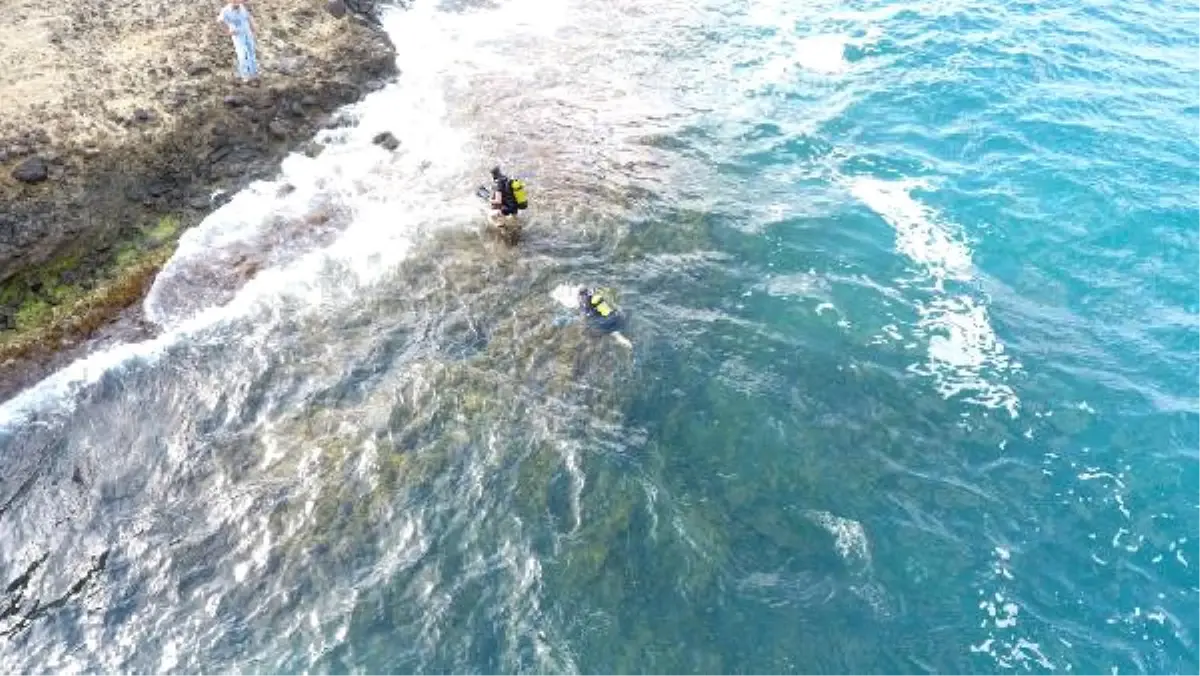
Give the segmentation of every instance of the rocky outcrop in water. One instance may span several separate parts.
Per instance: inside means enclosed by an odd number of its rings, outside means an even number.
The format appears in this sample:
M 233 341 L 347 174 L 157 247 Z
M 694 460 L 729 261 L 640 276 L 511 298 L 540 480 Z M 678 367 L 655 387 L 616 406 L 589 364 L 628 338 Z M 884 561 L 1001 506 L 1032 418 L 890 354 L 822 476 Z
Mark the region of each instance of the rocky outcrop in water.
M 400 144 L 399 140 L 390 132 L 382 132 L 373 137 L 373 143 L 382 147 L 390 151 L 396 150 Z
M 49 175 L 49 171 L 46 161 L 40 157 L 33 157 L 20 162 L 12 172 L 12 177 L 19 182 L 32 184 L 41 182 L 47 179 Z
M 350 12 L 340 20 L 309 0 L 250 2 L 256 18 L 261 87 L 237 86 L 232 45 L 215 18 L 219 5 L 158 0 L 70 0 L 50 4 L 19 0 L 0 27 L 0 102 L 0 289 L 0 400 L 44 369 L 52 354 L 83 339 L 107 320 L 101 317 L 65 328 L 75 302 L 108 308 L 107 319 L 138 299 L 153 277 L 154 266 L 138 268 L 144 278 L 121 285 L 128 298 L 90 298 L 159 248 L 171 246 L 177 236 L 218 205 L 211 197 L 218 190 L 229 196 L 251 181 L 273 175 L 283 155 L 308 141 L 338 107 L 356 100 L 396 74 L 393 48 L 370 17 L 375 5 L 347 4 Z

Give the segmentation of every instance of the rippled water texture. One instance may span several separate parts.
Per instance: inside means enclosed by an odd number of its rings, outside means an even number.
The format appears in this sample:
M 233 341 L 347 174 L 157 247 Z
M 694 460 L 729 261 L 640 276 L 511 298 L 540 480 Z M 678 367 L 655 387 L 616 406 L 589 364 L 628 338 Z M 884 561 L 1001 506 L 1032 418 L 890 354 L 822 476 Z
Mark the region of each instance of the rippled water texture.
M 1198 137 L 1197 7 L 1178 3 L 854 3 L 514 0 L 496 7 L 418 2 L 385 18 L 404 75 L 346 112 L 358 125 L 323 132 L 324 154 L 288 158 L 278 182 L 253 185 L 187 235 L 145 302 L 159 337 L 94 353 L 0 407 L 0 670 L 7 672 L 1114 672 L 1195 673 L 1199 668 L 1198 511 Z M 528 179 L 532 204 L 522 245 L 511 249 L 483 233 L 483 206 L 473 193 L 495 161 Z M 616 288 L 632 348 L 582 325 L 567 304 L 582 283 Z M 370 143 L 380 130 L 402 142 L 394 154 Z

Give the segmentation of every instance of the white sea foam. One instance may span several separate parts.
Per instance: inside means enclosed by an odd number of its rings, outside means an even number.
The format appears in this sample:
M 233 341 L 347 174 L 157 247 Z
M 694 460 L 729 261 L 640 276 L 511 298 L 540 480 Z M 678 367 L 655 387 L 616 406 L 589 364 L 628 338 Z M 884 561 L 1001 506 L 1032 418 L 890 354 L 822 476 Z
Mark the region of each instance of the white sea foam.
M 865 529 L 858 521 L 819 510 L 805 510 L 803 515 L 823 528 L 833 536 L 835 549 L 850 571 L 854 580 L 850 586 L 851 591 L 871 606 L 875 612 L 882 616 L 887 616 L 892 614 L 890 597 L 883 585 L 874 578 L 869 542 Z
M 751 26 L 770 29 L 775 37 L 757 44 L 757 48 L 770 57 L 761 65 L 758 75 L 754 80 L 756 84 L 779 84 L 799 75 L 801 71 L 830 76 L 840 76 L 850 71 L 855 66 L 848 57 L 849 49 L 869 47 L 881 38 L 882 30 L 878 24 L 880 17 L 869 13 L 846 11 L 839 6 L 822 7 L 809 4 L 769 2 L 752 4 L 746 18 Z
M 469 187 L 478 183 L 487 163 L 468 133 L 446 121 L 445 82 L 482 68 L 504 68 L 503 62 L 488 59 L 487 43 L 496 39 L 493 12 L 443 13 L 431 3 L 419 3 L 409 10 L 384 13 L 383 19 L 404 74 L 397 82 L 340 111 L 359 122 L 355 127 L 320 132 L 317 138 L 328 145 L 316 159 L 295 153 L 284 160 L 278 180 L 255 182 L 182 236 L 176 252 L 159 275 L 144 303 L 146 316 L 163 329 L 153 340 L 114 346 L 79 359 L 0 406 L 0 430 L 23 423 L 34 413 L 67 409 L 78 393 L 107 373 L 157 359 L 167 348 L 182 341 L 217 339 L 219 325 L 241 317 L 261 315 L 265 321 L 288 299 L 293 308 L 318 310 L 322 303 L 351 296 L 356 286 L 380 278 L 406 257 L 414 237 L 424 229 L 470 225 L 481 222 L 482 206 Z M 534 0 L 513 0 L 510 10 L 523 17 L 524 30 L 551 32 L 564 17 Z M 374 135 L 390 130 L 401 143 L 393 154 L 373 143 Z M 477 60 L 465 61 L 463 53 L 477 53 Z
M 830 533 L 834 538 L 835 547 L 840 557 L 849 565 L 859 571 L 865 570 L 871 563 L 868 540 L 864 529 L 858 521 L 834 515 L 828 512 L 815 510 L 807 510 L 805 515 Z
M 795 45 L 795 63 L 808 70 L 820 73 L 832 74 L 843 73 L 849 68 L 849 62 L 845 59 L 846 48 L 850 42 L 851 37 L 844 34 L 830 34 L 826 35 L 816 35 L 798 40 Z
M 578 303 L 578 292 L 579 286 L 568 284 L 560 284 L 550 292 L 550 296 L 560 305 L 565 308 L 574 309 Z
M 917 305 L 918 317 L 915 332 L 928 340 L 927 359 L 922 363 L 912 365 L 911 370 L 934 380 L 941 395 L 945 397 L 965 396 L 966 400 L 985 407 L 1007 410 L 1013 418 L 1019 413 L 1019 398 L 1006 381 L 1007 376 L 1020 368 L 1006 353 L 1004 346 L 991 326 L 986 303 L 972 294 L 955 292 L 952 285 L 973 280 L 972 253 L 960 231 L 933 210 L 911 196 L 914 189 L 931 187 L 928 183 L 914 180 L 890 181 L 860 176 L 849 181 L 849 191 L 886 221 L 895 231 L 897 250 L 915 264 L 921 276 L 930 282 L 930 299 Z
M 1048 670 L 1062 669 L 1052 662 L 1044 647 L 1024 636 L 1021 628 L 1022 606 L 1008 591 L 1008 585 L 1016 579 L 1011 570 L 1012 551 L 1006 547 L 998 546 L 993 549 L 992 577 L 976 590 L 979 597 L 978 606 L 982 615 L 978 626 L 987 636 L 979 642 L 968 646 L 969 652 L 987 654 L 1002 669 L 1018 668 L 1030 669 L 1036 666 Z

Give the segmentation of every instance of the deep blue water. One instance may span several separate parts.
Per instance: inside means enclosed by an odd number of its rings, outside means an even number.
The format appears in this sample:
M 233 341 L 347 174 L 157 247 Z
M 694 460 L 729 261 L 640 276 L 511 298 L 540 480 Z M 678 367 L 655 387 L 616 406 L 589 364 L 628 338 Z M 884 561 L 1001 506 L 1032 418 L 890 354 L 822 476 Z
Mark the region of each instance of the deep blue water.
M 488 9 L 418 3 L 387 18 L 404 75 L 352 112 L 359 127 L 334 133 L 320 159 L 290 159 L 282 178 L 298 189 L 249 191 L 187 236 L 147 303 L 164 328 L 158 340 L 101 352 L 0 409 L 0 584 L 0 665 L 4 670 L 133 672 L 1194 673 L 1200 670 L 1200 463 L 1199 10 L 1183 3 L 786 2 L 512 3 Z M 480 234 L 473 188 L 496 160 L 529 178 L 532 203 L 523 244 L 511 250 Z M 615 287 L 633 348 L 587 332 L 554 298 L 582 283 Z M 258 279 L 229 281 L 227 260 L 251 251 L 268 261 Z M 392 156 L 369 143 L 377 130 L 395 130 L 403 148 Z

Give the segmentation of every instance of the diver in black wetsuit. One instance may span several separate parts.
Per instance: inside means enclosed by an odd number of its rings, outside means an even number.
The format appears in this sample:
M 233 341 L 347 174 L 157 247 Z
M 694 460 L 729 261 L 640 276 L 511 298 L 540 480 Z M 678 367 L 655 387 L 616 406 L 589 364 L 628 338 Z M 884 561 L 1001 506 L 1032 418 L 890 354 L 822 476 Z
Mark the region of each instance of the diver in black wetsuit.
M 490 171 L 494 182 L 489 192 L 487 186 L 480 186 L 480 197 L 490 200 L 491 210 L 489 216 L 489 220 L 503 238 L 515 245 L 520 236 L 521 226 L 517 218 L 518 211 L 528 208 L 528 198 L 523 180 L 505 176 L 498 165 Z
M 593 289 L 585 287 L 581 287 L 578 292 L 578 306 L 588 326 L 592 329 L 611 336 L 619 343 L 630 349 L 634 348 L 631 341 L 621 333 L 626 319 L 623 312 L 615 306 L 611 289 Z
M 579 308 L 586 318 L 593 320 L 594 324 L 608 328 L 615 327 L 620 318 L 620 312 L 609 298 L 610 294 L 606 289 L 590 289 L 586 287 L 581 287 L 578 293 Z
M 491 171 L 493 182 L 491 201 L 492 210 L 491 215 L 494 220 L 504 217 L 511 221 L 515 220 L 519 207 L 513 188 L 511 179 L 503 174 L 499 166 L 495 166 Z

